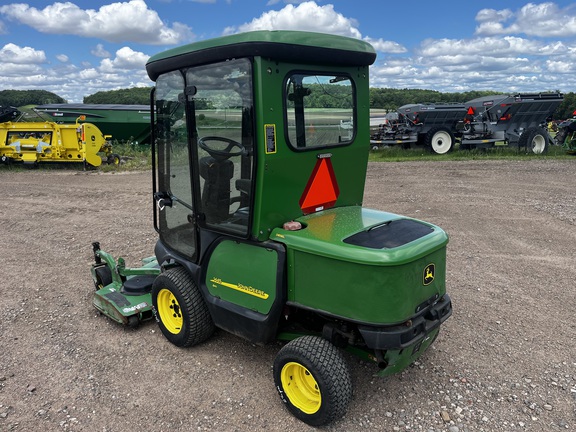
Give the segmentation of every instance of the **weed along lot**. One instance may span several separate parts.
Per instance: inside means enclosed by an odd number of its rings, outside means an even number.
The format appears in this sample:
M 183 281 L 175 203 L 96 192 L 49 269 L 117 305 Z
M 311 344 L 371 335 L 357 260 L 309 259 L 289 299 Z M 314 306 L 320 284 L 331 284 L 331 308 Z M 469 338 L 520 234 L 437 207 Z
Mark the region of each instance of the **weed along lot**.
M 281 345 L 255 346 L 221 330 L 200 346 L 182 349 L 168 343 L 152 320 L 133 331 L 97 314 L 90 302 L 94 287 L 90 274 L 93 241 L 99 241 L 110 254 L 125 257 L 127 265 L 139 265 L 142 258 L 152 255 L 157 236 L 153 228 L 150 172 L 112 172 L 53 169 L 21 170 L 0 166 L 4 203 L 0 210 L 3 226 L 0 245 L 3 256 L 0 308 L 0 430 L 93 431 L 149 430 L 154 431 L 298 431 L 315 430 L 290 415 L 277 396 L 272 379 L 272 363 Z M 576 350 L 573 341 L 576 330 L 574 283 L 576 275 L 576 161 L 572 158 L 526 158 L 439 160 L 369 163 L 363 206 L 426 220 L 443 228 L 450 237 L 447 260 L 447 289 L 453 301 L 454 315 L 444 323 L 438 339 L 416 364 L 399 374 L 384 378 L 375 377 L 376 367 L 346 353 L 355 389 L 346 417 L 322 429 L 332 431 L 556 431 L 576 429 Z

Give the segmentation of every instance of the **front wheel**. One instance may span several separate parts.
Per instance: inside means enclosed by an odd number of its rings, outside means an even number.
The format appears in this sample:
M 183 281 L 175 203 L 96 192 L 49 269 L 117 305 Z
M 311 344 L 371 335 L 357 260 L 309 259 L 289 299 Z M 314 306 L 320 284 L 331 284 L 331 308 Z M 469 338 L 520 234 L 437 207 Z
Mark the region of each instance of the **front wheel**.
M 454 146 L 455 140 L 454 134 L 446 128 L 439 128 L 431 130 L 427 135 L 426 138 L 426 144 L 434 153 L 439 154 L 445 154 L 452 150 Z
M 107 265 L 100 265 L 94 268 L 93 279 L 95 286 L 96 290 L 99 290 L 113 282 L 112 272 Z
M 186 347 L 198 344 L 209 338 L 214 330 L 213 322 L 200 291 L 185 269 L 181 267 L 177 267 L 168 270 L 157 277 L 154 282 L 151 293 L 153 306 L 159 326 L 164 336 L 173 344 L 180 347 Z
M 273 369 L 274 381 L 281 398 L 287 408 L 295 417 L 312 426 L 319 426 L 327 424 L 344 416 L 352 396 L 352 386 L 350 374 L 344 358 L 335 346 L 325 339 L 315 336 L 304 336 L 293 340 L 284 346 L 279 352 L 275 359 Z

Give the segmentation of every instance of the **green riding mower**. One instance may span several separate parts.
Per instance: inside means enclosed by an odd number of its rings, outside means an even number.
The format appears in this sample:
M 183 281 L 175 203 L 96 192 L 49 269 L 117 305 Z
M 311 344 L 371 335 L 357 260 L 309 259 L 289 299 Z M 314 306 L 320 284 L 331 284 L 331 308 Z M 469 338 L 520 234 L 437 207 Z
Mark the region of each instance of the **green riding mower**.
M 433 224 L 387 212 L 362 208 L 369 147 L 369 67 L 377 57 L 371 45 L 359 40 L 334 35 L 287 31 L 257 31 L 198 42 L 152 56 L 145 67 L 155 85 L 151 95 L 153 169 L 152 184 L 154 226 L 159 236 L 153 256 L 145 259 L 141 268 L 129 268 L 93 244 L 95 262 L 92 272 L 96 286 L 94 306 L 115 321 L 129 325 L 154 317 L 167 340 L 180 347 L 191 347 L 208 339 L 217 327 L 261 346 L 278 340 L 286 342 L 273 363 L 273 379 L 282 401 L 293 415 L 312 426 L 324 425 L 345 415 L 352 393 L 350 373 L 342 351 L 347 350 L 373 363 L 376 373 L 383 376 L 403 370 L 424 353 L 437 336 L 441 325 L 452 313 L 451 298 L 445 293 L 447 233 Z

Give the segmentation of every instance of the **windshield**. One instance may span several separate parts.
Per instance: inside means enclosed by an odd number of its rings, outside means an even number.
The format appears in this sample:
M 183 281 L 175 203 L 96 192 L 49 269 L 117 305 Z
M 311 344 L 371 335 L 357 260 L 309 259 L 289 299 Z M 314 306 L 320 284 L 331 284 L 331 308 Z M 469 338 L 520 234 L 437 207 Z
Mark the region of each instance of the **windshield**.
M 156 196 L 160 197 L 164 206 L 159 212 L 159 229 L 165 241 L 179 251 L 186 250 L 187 255 L 191 256 L 196 247 L 192 240 L 195 223 L 223 232 L 247 237 L 251 210 L 253 159 L 253 120 L 252 65 L 249 59 L 238 59 L 166 73 L 158 78 L 156 86 L 156 121 L 155 128 L 158 168 L 158 188 Z

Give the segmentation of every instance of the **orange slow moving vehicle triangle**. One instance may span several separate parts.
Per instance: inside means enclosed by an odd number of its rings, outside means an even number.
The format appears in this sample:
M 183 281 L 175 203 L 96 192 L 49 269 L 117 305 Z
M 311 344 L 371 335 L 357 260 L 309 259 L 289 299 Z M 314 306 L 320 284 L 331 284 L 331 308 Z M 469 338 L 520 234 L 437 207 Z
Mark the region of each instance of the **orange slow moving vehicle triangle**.
M 320 158 L 317 162 L 302 195 L 300 199 L 299 204 L 304 214 L 308 214 L 317 211 L 323 210 L 334 205 L 339 195 L 339 188 L 330 158 Z

